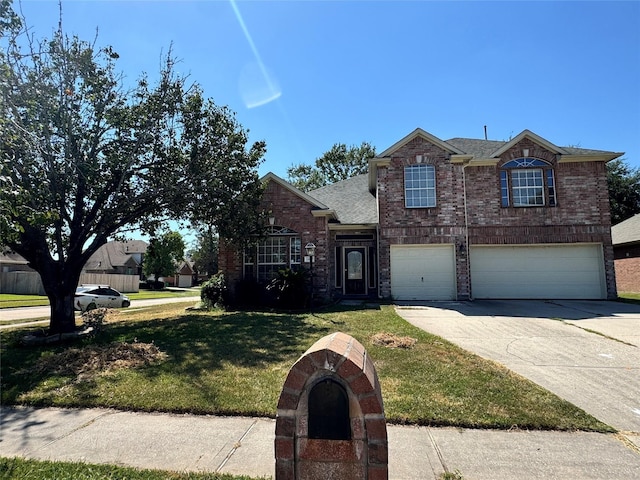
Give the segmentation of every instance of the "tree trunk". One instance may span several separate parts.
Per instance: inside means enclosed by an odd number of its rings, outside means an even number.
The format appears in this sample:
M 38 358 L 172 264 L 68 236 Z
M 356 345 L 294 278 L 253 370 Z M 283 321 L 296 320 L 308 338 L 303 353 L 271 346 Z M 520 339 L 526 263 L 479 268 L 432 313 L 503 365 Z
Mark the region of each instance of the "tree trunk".
M 74 302 L 75 286 L 71 292 L 56 291 L 48 295 L 51 308 L 51 317 L 50 321 L 49 334 L 69 333 L 76 330 L 75 319 Z
M 51 314 L 49 330 L 49 334 L 69 333 L 75 331 L 75 313 L 74 309 L 75 291 L 77 287 L 82 267 L 81 262 L 69 261 L 65 263 L 53 261 L 40 271 L 41 277 L 45 291 L 49 299 L 51 310 Z

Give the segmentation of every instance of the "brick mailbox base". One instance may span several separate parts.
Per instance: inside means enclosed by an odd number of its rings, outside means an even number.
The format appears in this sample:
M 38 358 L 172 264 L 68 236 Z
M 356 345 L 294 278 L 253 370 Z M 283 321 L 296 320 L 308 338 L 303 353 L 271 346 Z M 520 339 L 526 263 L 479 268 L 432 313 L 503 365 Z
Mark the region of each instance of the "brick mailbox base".
M 379 381 L 372 361 L 362 345 L 352 337 L 343 333 L 335 333 L 320 339 L 293 365 L 284 384 L 277 407 L 275 448 L 276 466 L 276 480 L 303 480 L 356 479 L 388 480 L 388 448 L 385 416 Z

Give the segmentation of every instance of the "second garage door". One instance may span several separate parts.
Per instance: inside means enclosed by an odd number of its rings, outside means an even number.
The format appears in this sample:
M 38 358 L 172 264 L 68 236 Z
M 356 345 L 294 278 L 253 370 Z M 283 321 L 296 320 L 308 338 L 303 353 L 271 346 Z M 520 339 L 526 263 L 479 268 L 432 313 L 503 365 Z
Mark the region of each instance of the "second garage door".
M 471 266 L 472 294 L 474 298 L 539 299 L 606 299 L 606 294 L 601 244 L 583 244 L 581 245 L 509 246 L 471 246 Z
M 394 299 L 401 300 L 452 300 L 456 298 L 455 266 L 453 245 L 400 245 L 391 247 L 390 257 L 391 267 L 391 292 Z

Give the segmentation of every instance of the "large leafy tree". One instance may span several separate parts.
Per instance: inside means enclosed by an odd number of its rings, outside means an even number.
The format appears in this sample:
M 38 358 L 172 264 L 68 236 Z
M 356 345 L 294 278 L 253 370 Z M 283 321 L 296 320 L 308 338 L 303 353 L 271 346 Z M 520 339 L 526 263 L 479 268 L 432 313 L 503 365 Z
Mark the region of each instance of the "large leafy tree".
M 640 213 L 640 169 L 631 167 L 627 164 L 624 159 L 615 159 L 607 164 L 607 175 L 612 224 L 617 224 L 639 213 Z
M 75 330 L 73 297 L 84 263 L 107 240 L 139 229 L 152 235 L 168 219 L 188 219 L 196 224 L 212 225 L 230 240 L 240 239 L 259 224 L 257 205 L 262 188 L 256 171 L 266 151 L 262 141 L 248 146 L 247 134 L 228 109 L 204 98 L 201 90 L 175 73 L 173 57 L 169 53 L 155 81 L 143 75 L 131 86 L 116 70 L 117 54 L 110 48 L 101 48 L 75 37 L 69 37 L 59 28 L 49 40 L 34 41 L 6 0 L 0 0 L 0 166 L 3 185 L 18 186 L 0 191 L 3 223 L 0 242 L 22 255 L 40 275 L 51 306 L 50 333 L 61 333 Z
M 308 191 L 352 177 L 367 172 L 369 159 L 375 157 L 375 148 L 366 142 L 362 142 L 360 146 L 347 146 L 341 143 L 334 144 L 331 148 L 315 161 L 315 165 L 304 164 L 293 165 L 287 169 L 288 181 L 296 187 L 303 191 Z
M 151 239 L 144 257 L 143 266 L 143 271 L 146 276 L 153 275 L 156 282 L 162 277 L 171 275 L 175 273 L 178 262 L 182 261 L 184 257 L 185 244 L 181 234 L 174 231 L 168 231 L 161 235 Z
M 197 236 L 195 247 L 189 251 L 189 256 L 193 261 L 196 272 L 201 273 L 205 273 L 211 276 L 218 272 L 218 262 L 219 240 L 215 232 L 212 228 L 201 229 Z

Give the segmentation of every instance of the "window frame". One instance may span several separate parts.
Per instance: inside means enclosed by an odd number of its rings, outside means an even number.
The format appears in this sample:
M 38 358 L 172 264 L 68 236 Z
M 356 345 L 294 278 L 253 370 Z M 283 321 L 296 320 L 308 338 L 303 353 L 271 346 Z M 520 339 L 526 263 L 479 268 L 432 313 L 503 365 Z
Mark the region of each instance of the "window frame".
M 254 279 L 261 284 L 273 279 L 278 270 L 285 268 L 296 269 L 302 266 L 302 244 L 301 237 L 294 231 L 285 227 L 271 227 L 268 236 L 245 247 L 243 254 L 243 279 Z
M 428 164 L 405 165 L 403 174 L 404 182 L 404 198 L 405 208 L 409 209 L 424 208 L 435 208 L 437 204 L 436 174 L 434 165 Z
M 501 205 L 502 208 L 556 207 L 558 203 L 554 169 L 552 164 L 544 160 L 531 157 L 522 157 L 507 162 L 500 167 L 499 173 Z M 532 203 L 519 201 L 515 200 L 524 198 L 529 199 L 539 197 L 535 194 L 521 195 L 516 195 L 516 191 L 520 192 L 534 190 L 540 190 L 541 203 Z M 539 184 L 529 184 L 531 179 L 535 181 L 539 180 Z M 533 177 L 528 174 L 538 172 L 537 176 Z

